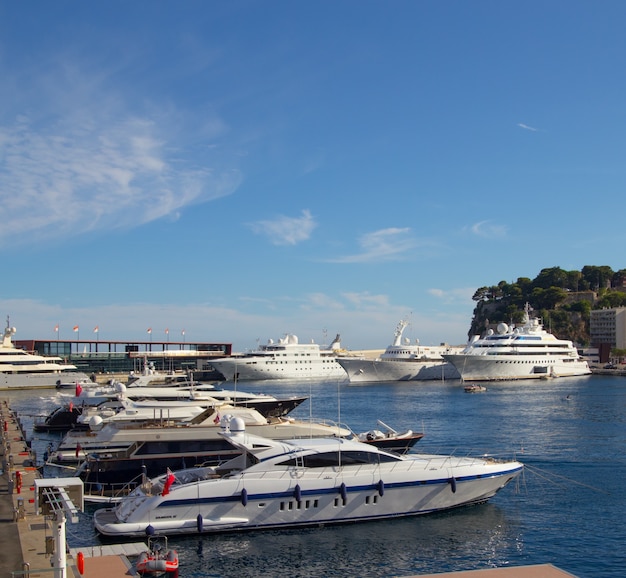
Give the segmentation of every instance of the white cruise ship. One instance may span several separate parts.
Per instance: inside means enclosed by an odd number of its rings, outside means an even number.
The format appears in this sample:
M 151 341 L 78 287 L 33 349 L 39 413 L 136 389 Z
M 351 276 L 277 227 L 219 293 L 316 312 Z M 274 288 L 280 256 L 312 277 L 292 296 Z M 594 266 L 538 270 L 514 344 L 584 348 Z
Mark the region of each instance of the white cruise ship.
M 545 330 L 539 319 L 530 317 L 530 308 L 527 303 L 524 314 L 524 325 L 520 327 L 510 327 L 505 323 L 499 323 L 496 332 L 490 329 L 484 337 L 474 336 L 462 353 L 452 354 L 443 354 L 444 358 L 456 367 L 463 380 L 472 381 L 515 380 L 587 375 L 591 373 L 587 362 L 580 355 L 571 341 L 559 339 Z
M 73 385 L 78 382 L 83 383 L 92 383 L 90 379 L 83 373 L 76 371 L 76 366 L 64 363 L 60 357 L 43 356 L 29 353 L 14 346 L 12 338 L 16 331 L 16 327 L 11 327 L 7 317 L 7 326 L 4 331 L 3 341 L 0 347 L 0 390 L 46 388 L 52 388 Z
M 454 347 L 444 344 L 437 346 L 421 346 L 418 340 L 414 343 L 402 338 L 403 333 L 408 324 L 407 320 L 401 320 L 396 327 L 393 341 L 378 358 L 356 357 L 338 357 L 337 361 L 345 370 L 351 383 L 395 381 L 459 379 L 460 375 L 455 367 L 444 360 L 443 354 L 458 353 L 462 351 L 463 347 Z
M 247 353 L 210 361 L 212 366 L 228 381 L 265 380 L 287 379 L 292 380 L 309 379 L 330 380 L 337 379 L 346 380 L 346 373 L 336 360 L 338 353 L 341 349 L 339 334 L 328 348 L 323 349 L 316 343 L 300 344 L 296 335 L 288 334 L 276 343 L 271 340 L 257 350 Z

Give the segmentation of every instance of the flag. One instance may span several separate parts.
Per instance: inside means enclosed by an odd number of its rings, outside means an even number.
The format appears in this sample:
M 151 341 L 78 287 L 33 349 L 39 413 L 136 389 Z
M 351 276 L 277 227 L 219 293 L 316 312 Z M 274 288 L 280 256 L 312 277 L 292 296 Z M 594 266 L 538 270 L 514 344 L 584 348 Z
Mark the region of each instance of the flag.
M 83 391 L 81 385 L 77 382 L 76 381 L 75 396 L 78 397 L 79 397 Z
M 218 424 L 220 421 L 220 417 L 218 412 L 216 415 L 216 416 L 213 421 L 214 421 L 215 424 Z
M 184 336 L 185 334 L 185 330 L 184 328 L 181 332 L 181 335 Z
M 73 331 L 76 332 L 80 331 L 79 330 L 79 326 L 77 325 L 73 327 Z
M 59 329 L 59 325 L 57 324 L 56 326 L 55 324 L 54 331 L 58 333 Z
M 80 444 L 81 443 L 77 443 L 75 453 L 75 457 L 78 458 L 81 450 L 82 448 Z
M 168 467 L 167 470 L 167 477 L 165 481 L 161 495 L 164 496 L 168 495 L 171 487 L 175 480 L 176 479 L 174 475 Z
M 152 328 L 148 328 L 147 331 L 148 334 L 151 334 L 152 332 Z
M 169 334 L 169 330 L 167 327 L 165 330 L 165 334 Z
M 98 333 L 99 329 L 98 325 L 97 327 L 96 325 L 93 331 L 94 333 Z

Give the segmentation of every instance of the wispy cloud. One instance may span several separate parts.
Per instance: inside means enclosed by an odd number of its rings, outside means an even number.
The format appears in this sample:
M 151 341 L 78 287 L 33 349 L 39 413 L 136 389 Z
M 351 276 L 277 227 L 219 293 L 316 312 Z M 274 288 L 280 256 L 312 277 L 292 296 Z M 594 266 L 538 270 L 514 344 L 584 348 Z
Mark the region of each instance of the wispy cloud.
M 475 292 L 475 288 L 456 288 L 450 289 L 430 288 L 427 292 L 434 297 L 446 303 L 461 302 L 466 302 L 471 303 L 471 299 Z
M 177 127 L 185 121 L 172 107 L 153 105 L 149 112 L 133 113 L 120 95 L 116 95 L 100 82 L 73 69 L 72 73 L 59 79 L 54 87 L 48 75 L 43 93 L 54 96 L 40 103 L 29 103 L 29 111 L 20 109 L 19 103 L 10 103 L 14 113 L 13 119 L 0 124 L 0 219 L 3 225 L 0 229 L 0 248 L 8 243 L 33 242 L 81 234 L 86 232 L 136 226 L 167 216 L 176 218 L 184 208 L 232 193 L 240 184 L 241 176 L 238 170 L 214 155 L 207 158 L 207 142 L 212 143 L 222 128 L 219 118 L 196 127 L 190 133 Z M 64 101 L 59 95 L 59 88 L 65 81 L 68 85 Z
M 317 225 L 309 210 L 304 209 L 300 217 L 290 217 L 281 215 L 273 220 L 263 220 L 248 224 L 250 228 L 255 233 L 267 236 L 274 245 L 295 245 L 308 239 Z
M 525 124 L 523 123 L 518 123 L 517 126 L 523 129 L 534 132 L 538 132 L 539 130 L 539 129 Z
M 416 247 L 418 243 L 413 236 L 410 228 L 386 228 L 366 234 L 360 237 L 358 242 L 362 250 L 360 253 L 329 259 L 328 262 L 343 263 L 358 263 L 402 260 L 406 257 L 407 253 Z
M 488 220 L 484 220 L 476 223 L 470 226 L 469 229 L 473 235 L 488 238 L 500 238 L 506 236 L 508 228 L 504 225 L 496 224 Z

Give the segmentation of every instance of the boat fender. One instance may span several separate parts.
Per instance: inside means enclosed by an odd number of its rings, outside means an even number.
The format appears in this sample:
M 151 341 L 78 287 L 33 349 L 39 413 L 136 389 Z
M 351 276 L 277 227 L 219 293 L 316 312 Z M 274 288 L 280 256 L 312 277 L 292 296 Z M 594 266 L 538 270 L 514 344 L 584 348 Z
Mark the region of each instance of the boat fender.
M 301 488 L 299 484 L 295 485 L 294 494 L 295 499 L 299 502 L 301 502 L 302 497 Z
M 83 575 L 84 573 L 84 555 L 82 552 L 78 552 L 77 557 L 77 567 L 80 574 Z
M 378 492 L 381 497 L 384 495 L 384 483 L 382 479 L 380 479 L 377 485 L 378 489 Z
M 345 505 L 347 500 L 347 491 L 345 483 L 341 482 L 343 483 L 340 485 L 339 490 L 343 503 L 343 505 Z
M 202 533 L 203 529 L 203 518 L 201 514 L 198 514 L 197 519 L 197 529 L 199 533 Z
M 453 477 L 452 476 L 449 480 L 450 485 L 451 487 L 452 493 L 456 493 L 457 486 L 456 481 L 457 480 Z
M 155 531 L 154 527 L 150 524 L 145 528 L 145 534 L 148 536 L 153 536 L 155 532 Z
M 247 505 L 248 501 L 248 496 L 247 491 L 244 487 L 241 492 L 241 502 L 244 507 Z

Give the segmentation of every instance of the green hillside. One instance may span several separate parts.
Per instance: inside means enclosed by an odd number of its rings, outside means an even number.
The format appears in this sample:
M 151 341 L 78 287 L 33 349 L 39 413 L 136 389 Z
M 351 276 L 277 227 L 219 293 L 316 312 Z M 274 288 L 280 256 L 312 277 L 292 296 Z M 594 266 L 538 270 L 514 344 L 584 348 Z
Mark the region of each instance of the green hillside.
M 589 326 L 590 310 L 595 309 L 621 307 L 626 306 L 626 268 L 615 271 L 610 266 L 585 266 L 579 271 L 567 271 L 557 267 L 542 269 L 535 279 L 521 277 L 512 283 L 501 281 L 496 285 L 481 287 L 475 292 L 473 299 L 476 303 L 471 326 L 468 336 L 483 334 L 488 327 L 494 328 L 499 322 L 521 324 L 525 304 L 529 302 L 535 316 L 542 318 L 546 329 L 562 339 L 569 339 L 581 346 L 590 345 Z

